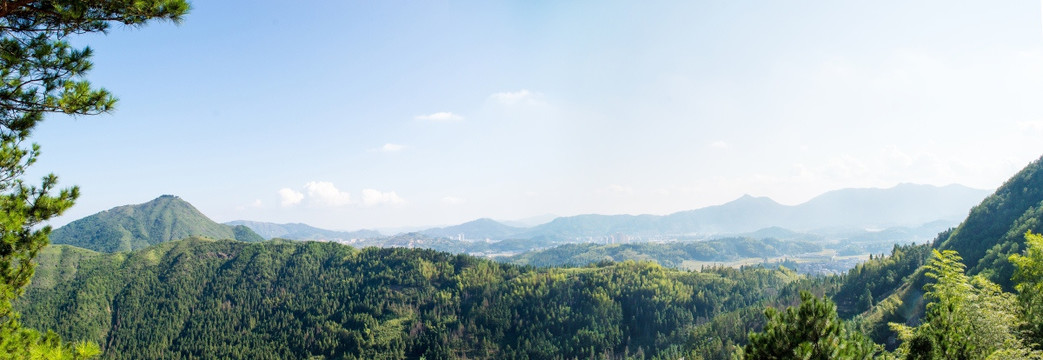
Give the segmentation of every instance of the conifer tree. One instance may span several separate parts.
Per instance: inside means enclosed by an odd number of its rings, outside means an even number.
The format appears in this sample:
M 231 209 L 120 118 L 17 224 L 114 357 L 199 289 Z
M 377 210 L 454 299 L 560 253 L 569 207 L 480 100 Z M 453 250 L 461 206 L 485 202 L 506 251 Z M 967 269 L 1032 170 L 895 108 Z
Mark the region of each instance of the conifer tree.
M 934 249 L 933 256 L 926 266 L 926 276 L 935 280 L 925 286 L 925 299 L 930 301 L 922 324 L 914 328 L 899 324 L 890 324 L 904 342 L 897 351 L 898 356 L 910 359 L 946 359 L 1039 358 L 1040 354 L 1030 351 L 1017 335 L 1019 323 L 1017 302 L 1012 294 L 1003 292 L 1000 286 L 979 275 L 972 277 L 966 275 L 961 257 L 954 251 L 948 250 L 940 252 Z
M 92 68 L 90 48 L 76 49 L 68 41 L 68 37 L 79 34 L 106 32 L 111 24 L 142 25 L 152 20 L 180 21 L 190 7 L 185 0 L 14 0 L 0 2 L 0 358 L 71 358 L 87 356 L 97 352 L 97 346 L 86 344 L 64 345 L 54 333 L 41 334 L 19 326 L 18 315 L 12 310 L 11 302 L 22 293 L 33 275 L 35 257 L 40 249 L 47 245 L 50 227 L 38 225 L 70 208 L 80 193 L 77 187 L 57 189 L 57 176 L 47 174 L 38 185 L 26 180 L 23 175 L 40 153 L 40 146 L 29 141 L 32 131 L 48 112 L 75 115 L 92 115 L 112 111 L 117 99 L 105 89 L 95 87 L 83 77 Z
M 1012 280 L 1018 285 L 1014 286 L 1018 292 L 1018 299 L 1022 307 L 1022 315 L 1030 341 L 1035 347 L 1040 348 L 1043 343 L 1043 235 L 1027 232 L 1025 236 L 1026 240 L 1026 248 L 1022 255 L 1014 254 L 1008 259 L 1017 267 Z
M 801 302 L 800 307 L 791 307 L 781 312 L 773 308 L 766 309 L 765 314 L 769 319 L 762 332 L 749 334 L 749 342 L 736 356 L 741 359 L 861 359 L 871 358 L 882 353 L 882 349 L 860 333 L 848 329 L 837 315 L 835 304 L 827 299 L 821 299 L 807 292 L 800 292 Z

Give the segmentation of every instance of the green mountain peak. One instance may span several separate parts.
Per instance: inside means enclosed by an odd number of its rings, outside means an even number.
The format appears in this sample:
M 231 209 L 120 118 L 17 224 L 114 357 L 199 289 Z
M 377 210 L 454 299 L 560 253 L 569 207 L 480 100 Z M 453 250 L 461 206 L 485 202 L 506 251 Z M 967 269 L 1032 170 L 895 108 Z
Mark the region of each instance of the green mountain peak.
M 143 204 L 119 206 L 72 222 L 52 232 L 50 238 L 52 244 L 66 244 L 103 252 L 129 251 L 172 240 L 182 239 L 191 236 L 203 236 L 218 239 L 234 239 L 244 241 L 260 241 L 264 239 L 245 226 L 229 226 L 214 222 L 185 200 L 173 195 L 164 195 Z

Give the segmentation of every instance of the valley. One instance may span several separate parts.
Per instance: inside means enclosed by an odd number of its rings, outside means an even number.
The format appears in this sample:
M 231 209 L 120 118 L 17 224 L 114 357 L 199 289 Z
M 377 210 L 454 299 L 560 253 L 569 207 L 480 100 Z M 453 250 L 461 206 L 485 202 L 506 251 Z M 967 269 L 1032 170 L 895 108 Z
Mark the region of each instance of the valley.
M 25 296 L 15 304 L 27 326 L 53 329 L 67 339 L 101 343 L 105 358 L 169 357 L 304 358 L 317 356 L 352 358 L 575 358 L 580 357 L 673 359 L 680 358 L 722 358 L 746 342 L 746 332 L 765 326 L 759 309 L 797 304 L 800 290 L 825 295 L 837 303 L 838 312 L 883 345 L 895 344 L 895 335 L 881 327 L 888 321 L 915 322 L 918 315 L 902 312 L 904 304 L 913 303 L 924 278 L 914 271 L 927 262 L 927 248 L 952 248 L 958 234 L 970 235 L 982 216 L 1012 224 L 1016 229 L 1039 231 L 1026 216 L 1036 216 L 1029 204 L 1043 201 L 1043 194 L 1027 193 L 1022 201 L 1003 196 L 1013 189 L 1043 183 L 1038 160 L 973 209 L 960 226 L 944 229 L 930 242 L 919 237 L 946 224 L 939 219 L 917 228 L 901 227 L 872 231 L 795 232 L 776 226 L 738 236 L 721 235 L 650 242 L 615 234 L 617 242 L 583 243 L 571 238 L 514 239 L 491 219 L 465 224 L 448 231 L 497 231 L 508 240 L 470 241 L 437 236 L 443 229 L 385 236 L 370 232 L 334 232 L 300 224 L 282 225 L 241 221 L 222 226 L 247 227 L 250 241 L 217 239 L 205 233 L 216 225 L 179 197 L 164 196 L 144 204 L 118 208 L 73 222 L 54 232 L 62 235 L 76 228 L 78 236 L 58 237 L 59 241 L 78 241 L 101 250 L 119 248 L 102 243 L 130 244 L 180 231 L 192 234 L 183 239 L 169 238 L 133 251 L 95 251 L 65 244 L 49 245 L 38 257 L 37 273 Z M 717 333 L 716 342 L 706 342 L 706 332 Z M 495 252 L 515 254 L 510 256 L 478 256 Z M 609 224 L 600 231 L 619 231 L 618 226 Z M 252 240 L 264 233 L 274 239 Z M 533 231 L 513 228 L 514 235 Z
M 1043 52 L 1038 5 L 1018 2 L 726 2 L 322 1 L 26 0 L 0 2 L 0 360 L 236 359 L 792 360 L 1043 360 L 1043 158 L 1040 153 Z

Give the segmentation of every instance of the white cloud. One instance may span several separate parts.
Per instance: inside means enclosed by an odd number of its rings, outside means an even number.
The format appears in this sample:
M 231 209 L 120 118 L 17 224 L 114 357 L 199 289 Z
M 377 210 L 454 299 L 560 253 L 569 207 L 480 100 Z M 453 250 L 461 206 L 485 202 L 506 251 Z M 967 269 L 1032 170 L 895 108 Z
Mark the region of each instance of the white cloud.
M 490 99 L 504 105 L 527 104 L 536 104 L 541 103 L 540 99 L 542 94 L 524 89 L 512 92 L 503 92 L 495 93 L 489 96 Z
M 235 208 L 238 211 L 242 211 L 246 210 L 250 208 L 255 208 L 253 209 L 262 208 L 263 206 L 263 202 L 259 199 L 255 199 L 254 201 L 248 204 L 240 205 Z
M 465 202 L 465 200 L 461 198 L 450 196 L 446 196 L 441 199 L 441 202 L 445 204 L 454 205 L 459 204 Z
M 414 118 L 417 120 L 429 121 L 438 122 L 458 122 L 464 120 L 464 117 L 454 113 L 450 112 L 439 112 L 425 115 L 419 115 Z
M 835 179 L 840 180 L 847 180 L 859 178 L 868 178 L 868 175 L 871 174 L 869 166 L 862 159 L 846 154 L 831 158 L 825 166 L 825 173 Z
M 616 184 L 612 184 L 601 190 L 604 192 L 618 194 L 629 194 L 633 193 L 633 189 L 628 186 L 624 186 Z
M 1022 121 L 1017 123 L 1018 128 L 1023 131 L 1029 131 L 1027 130 L 1036 131 L 1043 131 L 1043 121 Z
M 405 202 L 402 198 L 397 195 L 394 191 L 384 192 L 372 189 L 365 189 L 361 191 L 361 200 L 354 200 L 349 192 L 338 189 L 332 182 L 320 181 L 312 181 L 305 184 L 303 192 L 287 188 L 277 191 L 281 198 L 282 206 L 287 207 L 304 203 L 311 207 L 341 207 L 349 205 L 360 206 L 372 206 L 384 204 L 397 204 Z M 255 204 L 260 204 L 258 200 Z
M 394 192 L 383 192 L 372 189 L 364 189 L 362 192 L 362 205 L 367 206 L 374 206 L 384 204 L 397 204 L 405 201 Z
M 371 149 L 368 151 L 375 152 L 386 152 L 384 153 L 397 152 L 402 150 L 406 147 L 403 145 L 391 143 L 387 143 L 382 146 L 378 148 Z
M 889 145 L 884 147 L 882 151 L 885 158 L 889 161 L 900 165 L 904 167 L 910 166 L 913 162 L 914 158 L 907 153 L 902 150 L 896 145 Z
M 280 202 L 283 207 L 287 207 L 299 204 L 303 200 L 304 196 L 302 193 L 288 188 L 284 188 L 277 191 L 281 200 Z
M 313 181 L 306 184 L 304 188 L 308 198 L 309 203 L 320 206 L 337 207 L 346 205 L 351 203 L 351 195 L 347 192 L 343 192 L 338 189 L 330 182 L 323 182 Z
M 709 147 L 717 149 L 725 149 L 729 147 L 728 143 L 722 140 L 718 140 L 708 145 Z

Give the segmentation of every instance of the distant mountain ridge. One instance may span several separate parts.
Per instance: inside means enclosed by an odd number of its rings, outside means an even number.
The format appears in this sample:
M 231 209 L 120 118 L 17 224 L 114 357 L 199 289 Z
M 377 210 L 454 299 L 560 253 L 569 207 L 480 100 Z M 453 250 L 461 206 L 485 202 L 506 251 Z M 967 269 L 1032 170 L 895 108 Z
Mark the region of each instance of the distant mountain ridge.
M 462 224 L 440 228 L 429 229 L 419 232 L 425 235 L 430 236 L 455 238 L 459 235 L 463 235 L 466 238 L 461 240 L 503 239 L 518 233 L 525 228 L 513 227 L 488 218 L 482 218 Z
M 354 239 L 372 238 L 383 236 L 378 232 L 373 230 L 341 231 L 328 230 L 314 227 L 303 223 L 291 223 L 281 224 L 266 222 L 262 222 L 243 220 L 238 220 L 225 223 L 225 225 L 236 226 L 246 226 L 266 239 L 279 238 L 294 240 L 319 240 L 344 241 Z
M 892 188 L 844 189 L 827 192 L 804 203 L 792 206 L 780 204 L 769 198 L 746 195 L 725 204 L 678 212 L 663 216 L 653 215 L 606 215 L 588 214 L 557 218 L 547 223 L 529 228 L 515 228 L 517 232 L 511 233 L 511 227 L 486 218 L 450 227 L 430 229 L 420 232 L 428 235 L 449 236 L 462 235 L 466 238 L 517 239 L 540 237 L 573 238 L 613 236 L 619 234 L 638 236 L 648 235 L 725 234 L 740 234 L 776 227 L 797 231 L 906 227 L 916 227 L 939 220 L 957 222 L 967 215 L 968 210 L 988 195 L 990 191 L 969 188 L 961 185 L 938 186 L 911 184 L 900 184 Z
M 805 237 L 826 232 L 837 234 L 897 227 L 918 228 L 927 223 L 942 220 L 953 223 L 964 217 L 969 209 L 987 195 L 988 191 L 953 185 L 941 187 L 926 185 L 902 184 L 888 189 L 845 189 L 828 192 L 799 205 L 782 205 L 769 198 L 746 195 L 728 203 L 664 215 L 581 215 L 557 218 L 549 222 L 528 228 L 511 226 L 488 218 L 483 218 L 457 225 L 418 231 L 422 235 L 469 241 L 500 240 L 539 240 L 541 245 L 606 240 L 619 241 L 620 235 L 631 240 L 659 236 L 699 237 L 746 234 L 772 228 L 800 233 Z M 300 223 L 281 224 L 241 220 L 219 225 L 176 196 L 165 195 L 148 203 L 118 207 L 73 222 L 54 231 L 51 236 L 52 243 L 73 245 L 104 252 L 127 251 L 162 242 L 194 235 L 252 241 L 275 238 L 353 242 L 363 239 L 385 238 L 374 230 L 342 231 L 327 230 Z
M 195 236 L 202 236 L 218 239 L 233 239 L 250 242 L 265 240 L 261 236 L 244 226 L 230 226 L 217 223 L 205 216 L 189 203 L 176 196 L 164 195 L 143 204 L 119 206 L 72 222 L 53 231 L 50 236 L 51 244 L 65 244 L 102 252 L 132 251 L 163 242 Z

